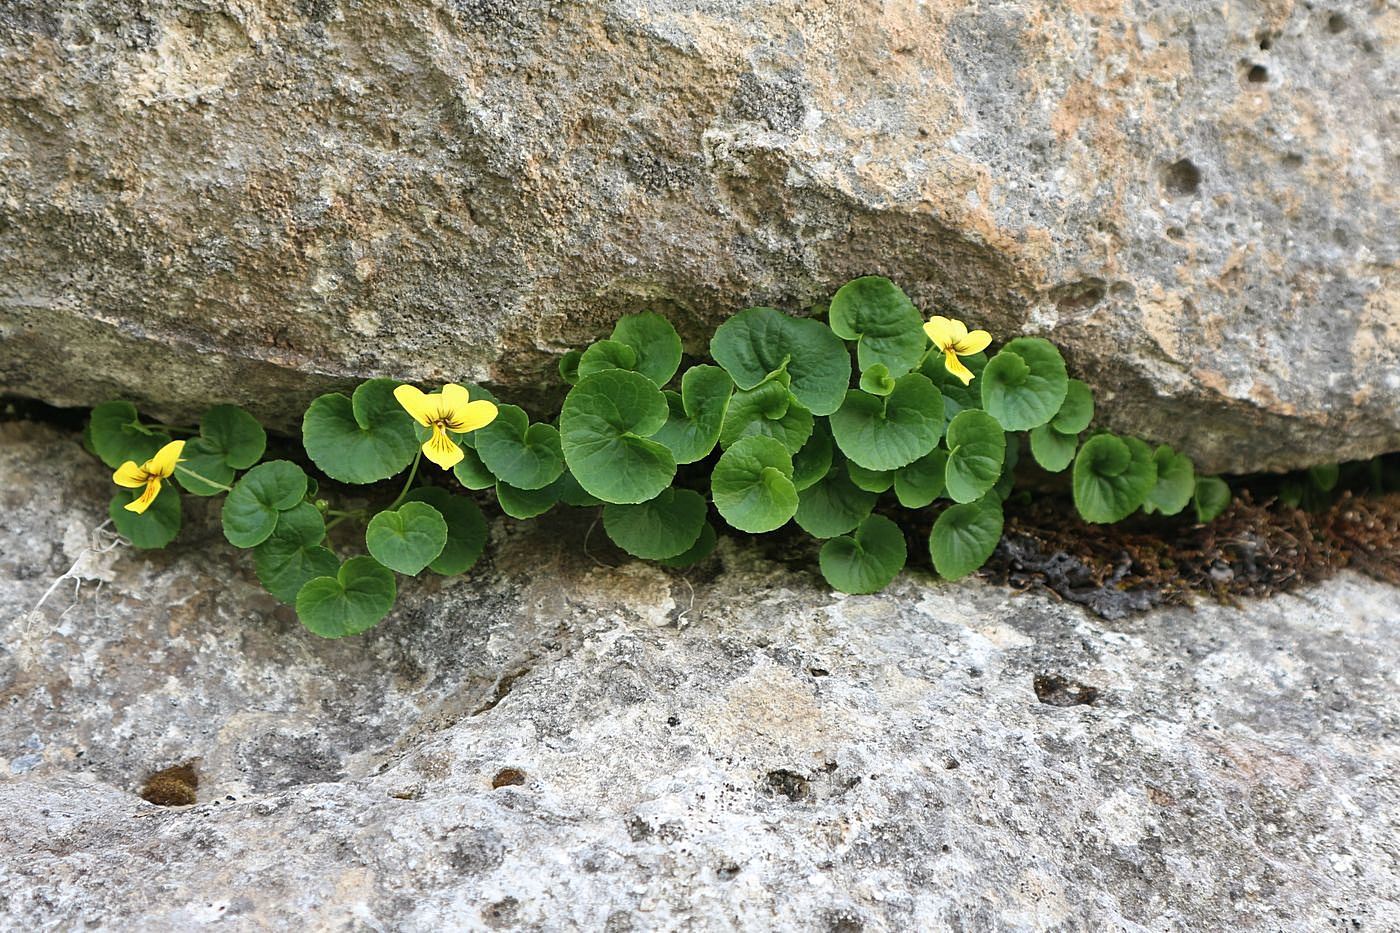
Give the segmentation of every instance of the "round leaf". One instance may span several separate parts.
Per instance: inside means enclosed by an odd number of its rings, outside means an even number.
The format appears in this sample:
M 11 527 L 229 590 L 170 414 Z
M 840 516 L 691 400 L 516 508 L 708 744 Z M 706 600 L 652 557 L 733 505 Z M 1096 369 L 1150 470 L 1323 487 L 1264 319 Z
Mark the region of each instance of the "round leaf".
M 781 382 L 773 380 L 761 384 L 753 389 L 735 392 L 730 402 L 723 423 L 719 440 L 720 446 L 726 449 L 742 436 L 768 436 L 780 441 L 791 453 L 800 450 L 813 433 L 814 419 L 812 413 L 795 398 Z
M 200 435 L 208 448 L 221 453 L 224 464 L 235 470 L 247 469 L 255 464 L 262 457 L 266 447 L 266 434 L 260 423 L 250 414 L 236 405 L 217 405 L 206 411 L 200 422 Z
M 601 340 L 592 344 L 583 352 L 578 364 L 577 375 L 580 380 L 594 374 L 614 369 L 632 371 L 637 361 L 637 354 L 635 350 L 622 342 L 613 340 Z
M 399 473 L 409 465 L 418 449 L 419 443 L 414 428 L 416 423 L 394 398 L 393 391 L 400 383 L 387 379 L 374 379 L 362 383 L 349 398 L 339 393 L 324 394 L 312 402 L 303 419 L 303 442 L 308 455 L 325 474 L 342 482 L 362 484 L 378 481 Z
M 178 488 L 164 487 L 143 513 L 139 514 L 126 510 L 125 506 L 140 496 L 144 489 L 120 489 L 109 502 L 109 516 L 118 532 L 136 547 L 142 549 L 154 549 L 163 548 L 177 536 L 182 522 L 182 506 Z
M 798 507 L 798 493 L 792 482 L 793 465 L 789 452 L 781 443 L 769 437 L 748 436 L 740 439 L 721 456 L 712 475 L 712 495 L 717 509 L 730 525 L 742 531 L 760 533 L 776 530 L 792 518 Z
M 774 372 L 785 370 L 791 379 L 790 392 L 815 415 L 829 415 L 841 405 L 851 377 L 850 355 L 845 345 L 826 325 L 817 321 L 790 317 L 770 308 L 751 308 L 729 318 L 715 332 L 710 345 L 711 355 L 728 373 L 741 389 L 751 389 L 763 382 Z
M 366 544 L 370 553 L 378 562 L 391 569 L 407 575 L 415 575 L 440 555 L 447 541 L 447 523 L 441 513 L 425 501 L 404 502 L 397 510 L 386 510 L 377 514 L 369 521 L 365 535 Z
M 683 568 L 696 563 L 708 556 L 714 551 L 717 541 L 717 536 L 713 526 L 706 522 L 703 526 L 700 535 L 692 546 L 683 553 L 670 558 L 662 558 L 658 562 L 665 566 L 675 568 Z
M 1061 472 L 1073 461 L 1078 443 L 1078 435 L 1061 433 L 1052 423 L 1035 427 L 1030 432 L 1030 443 L 1032 455 L 1040 466 L 1050 472 Z
M 650 500 L 670 484 L 677 465 L 668 447 L 647 438 L 661 429 L 670 415 L 665 395 L 649 380 L 640 374 L 611 369 L 582 379 L 566 396 L 560 419 L 562 451 L 571 472 L 584 489 L 605 502 L 634 503 Z
M 936 446 L 943 431 L 943 397 L 924 375 L 913 373 L 900 377 L 888 397 L 875 396 L 857 389 L 849 391 L 841 408 L 830 417 L 830 425 L 836 444 L 849 459 L 870 470 L 892 470 L 909 464 L 928 453 Z
M 243 475 L 223 504 L 222 523 L 225 536 L 235 547 L 246 548 L 256 547 L 269 537 L 277 525 L 279 513 L 292 508 L 304 499 L 307 488 L 307 478 L 302 469 L 289 461 L 276 460 L 260 464 Z
M 565 470 L 559 433 L 552 425 L 540 423 L 530 424 L 526 413 L 515 405 L 499 405 L 495 420 L 475 432 L 475 450 L 480 460 L 492 474 L 519 489 L 539 489 L 555 481 Z
M 1165 515 L 1174 515 L 1182 511 L 1190 501 L 1195 489 L 1194 466 L 1190 458 L 1175 452 L 1169 445 L 1160 445 L 1152 455 L 1156 468 L 1156 479 L 1142 506 L 1144 513 L 1160 512 Z
M 474 448 L 463 446 L 464 458 L 453 467 L 453 474 L 467 489 L 480 490 L 494 487 L 498 478 L 487 468 Z
M 858 487 L 869 492 L 880 493 L 887 491 L 894 483 L 895 471 L 891 470 L 880 471 L 867 469 L 849 460 L 846 464 L 847 471 L 853 483 Z
M 1227 509 L 1232 498 L 1229 486 L 1223 479 L 1215 476 L 1197 477 L 1192 501 L 1198 522 L 1205 523 L 1212 521 Z
M 169 436 L 155 431 L 141 424 L 136 408 L 130 402 L 112 401 L 96 406 L 92 411 L 88 426 L 88 433 L 94 450 L 106 465 L 114 469 L 130 460 L 142 465 L 171 440 Z
M 666 318 L 653 312 L 643 312 L 622 317 L 615 326 L 611 336 L 612 340 L 626 345 L 634 351 L 635 361 L 630 368 L 644 375 L 659 387 L 666 385 L 676 373 L 682 357 L 682 344 L 674 328 Z
M 849 281 L 837 291 L 830 304 L 829 317 L 831 328 L 839 338 L 857 341 L 857 356 L 860 369 L 864 372 L 877 365 L 886 366 L 889 375 L 900 376 L 918 365 L 928 342 L 923 332 L 921 316 L 905 293 L 886 277 L 866 276 Z
M 1092 421 L 1094 413 L 1094 403 L 1092 393 L 1087 384 L 1077 379 L 1069 379 L 1065 399 L 1057 413 L 1051 421 L 1051 426 L 1062 435 L 1076 435 L 1085 430 Z
M 279 514 L 277 524 L 271 535 L 254 549 L 254 563 L 257 576 L 269 593 L 281 601 L 293 605 L 302 586 L 316 577 L 336 575 L 340 562 L 330 550 L 322 545 L 325 537 L 324 521 L 319 511 L 309 503 L 301 502 L 291 509 Z
M 976 502 L 955 505 L 943 511 L 935 522 L 930 537 L 930 553 L 936 570 L 944 579 L 955 580 L 971 573 L 982 566 L 993 553 L 1000 539 L 1004 522 L 1001 502 L 997 497 L 989 496 Z
M 235 470 L 226 463 L 225 453 L 204 437 L 195 437 L 185 443 L 174 477 L 183 489 L 193 494 L 207 497 L 227 491 L 218 485 L 229 486 L 234 481 Z
M 1076 508 L 1085 520 L 1092 523 L 1109 523 L 1121 520 L 1138 508 L 1152 489 L 1157 478 L 1152 449 L 1136 438 L 1121 438 L 1107 433 L 1094 436 L 1083 444 L 1074 462 L 1072 485 Z
M 823 478 L 831 468 L 833 460 L 834 450 L 829 432 L 822 423 L 818 423 L 808 441 L 793 457 L 794 470 L 793 477 L 794 486 L 800 491 L 809 487 Z
M 580 377 L 578 371 L 583 353 L 578 350 L 568 350 L 560 359 L 558 365 L 559 374 L 564 381 L 571 386 L 577 384 Z
M 361 633 L 383 619 L 393 607 L 396 594 L 395 578 L 392 572 L 370 557 L 358 556 L 347 560 L 335 574 L 313 578 L 302 587 L 296 598 L 296 612 L 303 625 L 317 635 L 328 638 L 337 638 Z
M 1069 383 L 1063 358 L 1053 345 L 1041 338 L 1018 338 L 1009 342 L 987 364 L 980 378 L 982 407 L 1008 431 L 1028 430 L 1050 421 L 1059 411 L 1067 396 Z
M 471 499 L 453 494 L 440 487 L 425 486 L 413 489 L 405 499 L 409 502 L 423 502 L 437 510 L 446 522 L 447 537 L 440 554 L 428 564 L 428 568 L 438 574 L 453 575 L 465 572 L 476 563 L 483 551 L 487 540 L 487 525 L 481 510 Z
M 641 504 L 609 504 L 603 508 L 603 523 L 608 536 L 627 553 L 643 559 L 662 559 L 676 557 L 691 548 L 698 540 L 706 523 L 707 503 L 703 496 L 693 490 L 668 488 L 653 499 Z
M 560 491 L 565 487 L 564 476 L 558 481 L 541 489 L 529 490 L 519 489 L 499 480 L 494 488 L 498 504 L 505 513 L 514 518 L 523 520 L 537 517 L 549 511 L 560 500 Z
M 887 396 L 894 390 L 895 382 L 888 369 L 883 363 L 877 363 L 862 373 L 859 383 L 859 389 L 873 395 Z
M 718 441 L 731 398 L 733 383 L 727 373 L 719 367 L 705 364 L 692 367 L 683 375 L 681 393 L 665 392 L 669 413 L 667 422 L 651 438 L 666 446 L 678 464 L 690 463 L 702 459 L 712 451 Z
M 851 594 L 873 593 L 883 589 L 903 569 L 907 556 L 904 534 L 892 520 L 880 515 L 871 515 L 862 522 L 853 535 L 834 538 L 826 542 L 821 549 L 819 559 L 822 575 L 833 588 Z
M 844 464 L 835 464 L 821 480 L 799 492 L 799 501 L 795 516 L 796 523 L 815 538 L 830 538 L 852 531 L 872 512 L 879 495 L 858 488 L 851 480 Z
M 950 498 L 959 503 L 970 503 L 981 498 L 996 485 L 1001 476 L 1006 454 L 1006 438 L 1000 424 L 985 411 L 970 409 L 960 413 L 949 423 L 947 441 L 949 455 L 945 471 L 946 490 Z
M 944 492 L 948 451 L 939 447 L 915 462 L 896 471 L 894 475 L 894 487 L 897 499 L 905 508 L 921 508 L 930 504 Z

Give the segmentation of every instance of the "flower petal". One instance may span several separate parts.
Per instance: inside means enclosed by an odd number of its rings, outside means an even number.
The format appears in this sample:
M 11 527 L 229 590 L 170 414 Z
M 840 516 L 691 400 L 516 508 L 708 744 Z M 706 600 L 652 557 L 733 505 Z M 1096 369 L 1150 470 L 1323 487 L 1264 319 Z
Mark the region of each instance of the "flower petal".
M 182 440 L 175 440 L 165 445 L 143 466 L 150 475 L 165 477 L 172 475 L 179 460 L 186 442 Z
M 456 425 L 453 429 L 458 433 L 465 433 L 476 430 L 489 424 L 497 418 L 497 406 L 490 402 L 485 400 L 476 400 L 453 412 L 456 416 Z
M 432 437 L 422 445 L 423 454 L 433 463 L 445 470 L 449 470 L 464 458 L 464 452 L 447 434 L 441 427 L 434 425 Z
M 964 385 L 968 385 L 975 376 L 958 358 L 954 350 L 948 349 L 945 354 L 945 366 L 948 372 L 960 379 Z
M 118 485 L 129 488 L 139 488 L 147 481 L 147 474 L 145 470 L 133 461 L 125 461 L 113 474 L 113 482 Z
M 967 336 L 966 326 L 960 321 L 936 315 L 923 325 L 923 329 L 931 341 L 941 350 L 947 350 L 955 345 Z
M 450 416 L 459 417 L 461 412 L 468 404 L 470 400 L 469 391 L 461 385 L 449 383 L 443 386 L 440 396 L 440 409 L 444 416 Z
M 153 476 L 147 480 L 146 487 L 142 494 L 136 499 L 124 506 L 126 510 L 139 514 L 144 513 L 154 500 L 160 491 L 161 487 L 161 477 Z
M 955 344 L 953 349 L 960 355 L 971 355 L 985 350 L 991 342 L 991 336 L 987 331 L 977 330 L 969 333 Z
M 431 426 L 431 416 L 436 413 L 437 404 L 435 399 L 413 386 L 405 384 L 397 387 L 394 391 L 394 396 L 401 406 L 417 421 L 424 426 Z

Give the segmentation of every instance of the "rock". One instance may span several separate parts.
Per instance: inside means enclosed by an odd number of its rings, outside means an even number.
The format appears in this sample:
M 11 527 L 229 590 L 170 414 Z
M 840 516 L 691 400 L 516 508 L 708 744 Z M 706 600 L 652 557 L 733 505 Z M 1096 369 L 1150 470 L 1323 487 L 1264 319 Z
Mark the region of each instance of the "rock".
M 1005 336 L 1047 333 L 1100 393 L 1105 424 L 1186 449 L 1205 471 L 1279 469 L 1400 449 L 1400 336 L 1394 87 L 1400 84 L 1400 13 L 1384 5 L 1156 2 L 1043 4 L 714 2 L 556 3 L 545 0 L 181 1 L 8 0 L 0 27 L 0 388 L 70 406 L 124 395 L 164 416 L 190 417 L 212 399 L 243 403 L 280 428 L 293 428 L 308 398 L 366 376 L 484 380 L 541 409 L 559 396 L 553 358 L 606 333 L 617 316 L 648 307 L 672 315 L 695 353 L 722 317 L 753 303 L 807 309 L 852 276 L 879 271 L 906 285 L 926 312 L 955 313 Z
M 0 927 L 179 929 L 219 920 L 239 929 L 1035 929 L 1392 929 L 1400 922 L 1400 871 L 1387 853 L 1400 827 L 1400 703 L 1394 690 L 1400 591 L 1353 575 L 1233 610 L 1208 603 L 1105 625 L 1070 605 L 974 582 L 943 586 L 913 571 L 880 596 L 842 598 L 824 589 L 803 553 L 782 562 L 727 539 L 715 560 L 684 575 L 584 552 L 585 523 L 496 524 L 487 560 L 467 577 L 404 582 L 399 610 L 364 637 L 320 641 L 256 587 L 248 561 L 218 544 L 216 526 L 195 515 L 178 551 L 83 550 L 105 509 L 105 476 L 68 438 L 46 428 L 0 424 L 0 621 L 0 764 Z M 159 807 L 138 796 L 153 773 L 194 762 L 197 804 Z M 53 581 L 75 563 L 79 569 L 32 612 Z

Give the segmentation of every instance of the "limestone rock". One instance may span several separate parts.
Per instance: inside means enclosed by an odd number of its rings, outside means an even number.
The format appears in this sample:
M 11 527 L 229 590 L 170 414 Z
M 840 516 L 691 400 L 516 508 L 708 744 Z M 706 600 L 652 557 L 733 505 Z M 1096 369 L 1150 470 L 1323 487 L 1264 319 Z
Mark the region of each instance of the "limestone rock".
M 0 424 L 0 753 L 0 928 L 181 930 L 218 920 L 235 929 L 783 930 L 1040 929 L 1392 929 L 1400 924 L 1400 873 L 1388 853 L 1399 830 L 1400 706 L 1395 688 L 1400 590 L 1348 575 L 1300 593 L 1232 609 L 1207 604 L 1105 625 L 1067 604 L 972 582 L 946 586 L 908 572 L 883 596 L 842 598 L 826 590 L 800 554 L 786 565 L 733 542 L 687 576 L 633 563 L 609 566 L 580 550 L 586 527 L 496 525 L 488 559 L 468 577 L 405 583 L 397 612 L 364 637 L 320 641 L 257 588 L 248 562 L 217 542 L 217 526 L 195 515 L 178 552 L 87 551 L 88 536 L 105 512 L 106 476 L 53 430 Z M 136 794 L 152 772 L 191 760 L 200 778 L 194 807 L 155 807 Z
M 1312 5 L 1250 0 L 1225 6 L 1180 0 L 993 4 L 655 0 L 571 4 L 540 0 L 152 0 L 8 0 L 0 15 L 0 389 L 73 405 L 126 396 L 165 415 L 194 415 L 211 399 L 239 402 L 288 429 L 311 396 L 369 375 L 489 381 L 522 401 L 558 399 L 553 357 L 605 334 L 618 315 L 648 307 L 673 316 L 694 352 L 721 318 L 753 303 L 805 310 L 853 275 L 882 272 L 904 284 L 925 310 L 967 317 L 1005 337 L 1044 332 L 1066 347 L 1072 366 L 1101 392 L 1106 423 L 1189 451 L 1207 471 L 1285 468 L 1400 449 L 1400 318 L 1396 194 L 1400 11 L 1361 0 Z

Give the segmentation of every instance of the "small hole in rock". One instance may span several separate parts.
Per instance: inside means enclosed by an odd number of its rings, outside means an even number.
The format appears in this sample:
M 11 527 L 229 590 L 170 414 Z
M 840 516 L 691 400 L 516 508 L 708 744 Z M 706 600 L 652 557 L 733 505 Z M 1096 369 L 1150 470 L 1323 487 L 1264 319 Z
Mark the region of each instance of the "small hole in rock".
M 1034 676 L 1033 687 L 1038 700 L 1043 704 L 1062 707 L 1081 705 L 1091 705 L 1098 699 L 1100 692 L 1098 688 L 1086 685 L 1055 674 L 1043 674 Z
M 666 720 L 666 724 L 671 727 L 679 726 L 680 720 L 678 716 L 672 715 Z
M 948 770 L 957 770 L 960 766 L 960 762 L 955 758 L 950 757 L 945 760 L 944 768 Z
M 145 800 L 158 806 L 187 806 L 195 804 L 198 780 L 193 761 L 181 765 L 170 767 L 157 772 L 146 779 L 139 794 Z
M 810 783 L 807 778 L 795 772 L 784 769 L 768 772 L 766 777 L 769 788 L 793 801 L 805 800 L 811 796 L 811 790 Z
M 505 768 L 498 771 L 492 779 L 492 789 L 499 789 L 503 787 L 524 785 L 526 781 L 526 776 L 524 772 L 515 768 Z
M 826 669 L 818 667 L 813 667 L 808 669 L 809 674 L 814 677 L 822 677 L 829 676 L 830 672 Z
M 1269 79 L 1268 71 L 1266 67 L 1262 65 L 1256 64 L 1249 68 L 1246 77 L 1248 82 L 1253 83 L 1266 83 Z
M 1268 51 L 1272 49 L 1274 42 L 1274 37 L 1267 33 L 1261 33 L 1258 38 L 1258 46 L 1261 51 Z
M 1335 34 L 1340 33 L 1346 30 L 1348 25 L 1345 17 L 1339 13 L 1331 13 L 1327 20 L 1327 28 L 1330 33 Z
M 1189 159 L 1184 158 L 1177 161 L 1168 166 L 1164 173 L 1164 183 L 1169 193 L 1176 195 L 1188 195 L 1195 194 L 1199 188 L 1202 176 L 1198 167 Z

